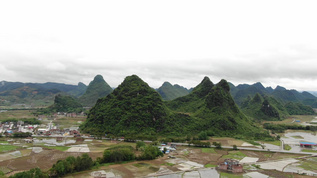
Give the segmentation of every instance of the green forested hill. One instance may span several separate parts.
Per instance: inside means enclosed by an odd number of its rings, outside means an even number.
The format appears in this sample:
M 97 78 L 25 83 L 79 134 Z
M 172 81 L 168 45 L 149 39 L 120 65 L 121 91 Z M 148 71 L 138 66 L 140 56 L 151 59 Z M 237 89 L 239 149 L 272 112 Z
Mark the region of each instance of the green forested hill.
M 232 98 L 230 94 L 230 88 L 228 82 L 222 79 L 218 84 L 214 85 L 207 76 L 197 87 L 195 87 L 192 93 L 188 95 L 174 100 L 166 103 L 170 108 L 175 111 L 187 113 L 194 118 L 199 118 L 200 128 L 201 130 L 205 130 L 212 134 L 224 136 L 234 136 L 242 135 L 246 136 L 248 133 L 252 133 L 261 135 L 261 129 L 260 129 L 253 125 L 252 121 L 247 118 L 239 109 Z
M 55 96 L 54 102 L 55 103 L 50 106 L 46 108 L 44 108 L 38 109 L 36 113 L 39 114 L 51 114 L 57 112 L 65 112 L 69 113 L 74 112 L 78 113 L 83 111 L 83 106 L 79 103 L 78 99 L 74 98 L 71 96 L 58 94 L 58 95 Z
M 55 96 L 54 104 L 48 108 L 56 112 L 81 112 L 83 107 L 78 101 L 78 100 L 70 96 L 64 96 L 59 94 Z
M 167 106 L 171 109 L 178 112 L 186 112 L 193 113 L 200 109 L 204 104 L 204 99 L 202 98 L 206 97 L 211 90 L 214 86 L 214 85 L 210 80 L 208 77 L 205 77 L 200 84 L 195 87 L 191 93 L 185 96 L 177 98 L 171 101 L 166 102 Z
M 289 103 L 286 103 L 285 107 L 290 115 L 314 115 L 315 113 L 313 109 L 312 108 L 312 107 L 305 105 L 301 103 L 287 102 Z
M 243 102 L 241 106 L 241 110 L 247 115 L 259 121 L 264 120 L 281 120 L 289 116 L 284 106 L 276 100 L 274 98 L 266 96 L 264 98 L 258 93 L 256 94 L 255 94 L 253 98 L 249 97 Z
M 136 75 L 131 75 L 133 76 L 126 77 L 124 81 L 110 94 L 106 97 L 99 99 L 94 107 L 90 111 L 88 115 L 87 120 L 81 127 L 84 131 L 91 133 L 97 132 L 117 134 L 125 135 L 125 133 L 155 132 L 159 132 L 164 129 L 165 123 L 169 114 L 159 94 L 155 90 L 150 87 Z
M 93 81 L 91 81 L 87 88 L 85 93 L 81 96 L 80 95 L 79 100 L 82 104 L 84 106 L 92 107 L 96 102 L 98 99 L 106 96 L 112 92 L 113 90 L 106 82 L 101 75 L 96 75 Z
M 277 100 L 273 97 L 265 95 L 262 97 L 258 92 L 253 98 L 249 97 L 241 104 L 241 108 L 243 112 L 249 116 L 250 116 L 256 120 L 280 120 L 284 119 L 290 115 L 311 115 L 315 114 L 315 113 L 311 107 L 297 102 L 289 102 L 285 104 L 282 103 Z
M 161 87 L 157 89 L 157 91 L 161 96 L 163 100 L 172 100 L 179 97 L 184 96 L 190 93 L 189 92 L 186 88 L 185 88 L 177 84 L 173 85 L 168 82 L 164 82 L 162 86 Z

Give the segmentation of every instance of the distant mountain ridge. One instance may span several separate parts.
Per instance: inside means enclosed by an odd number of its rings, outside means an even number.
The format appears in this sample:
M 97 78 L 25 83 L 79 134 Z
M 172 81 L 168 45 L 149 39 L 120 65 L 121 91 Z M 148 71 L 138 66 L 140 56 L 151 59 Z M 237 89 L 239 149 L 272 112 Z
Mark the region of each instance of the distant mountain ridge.
M 307 91 L 310 93 L 317 97 L 317 91 Z
M 85 92 L 82 96 L 79 97 L 79 101 L 83 104 L 83 106 L 91 107 L 94 106 L 98 99 L 99 99 L 106 96 L 112 92 L 113 90 L 103 78 L 101 75 L 96 75 L 93 80 L 93 81 L 90 82 Z
M 190 93 L 188 89 L 177 84 L 173 85 L 172 84 L 168 82 L 164 82 L 162 86 L 156 90 L 161 96 L 163 100 L 172 100 L 179 97 L 184 96 Z
M 45 83 L 30 83 L 14 82 L 0 81 L 0 105 L 10 105 L 19 103 L 20 104 L 27 104 L 35 107 L 40 106 L 47 106 L 52 104 L 54 99 L 55 95 L 59 93 L 65 93 L 70 95 L 77 96 L 82 95 L 86 89 L 86 85 L 80 83 L 77 85 L 73 85 L 58 83 L 49 82 Z
M 103 85 L 105 91 L 96 91 L 96 93 L 101 92 L 106 92 L 106 94 L 94 94 L 97 96 L 92 96 L 92 89 L 84 96 L 83 96 L 88 87 L 84 84 L 80 82 L 76 85 L 50 82 L 42 83 L 30 83 L 14 82 L 0 81 L 0 105 L 26 104 L 30 104 L 32 106 L 48 106 L 52 104 L 54 99 L 54 96 L 59 93 L 67 94 L 73 96 L 82 98 L 81 102 L 88 99 L 86 98 L 95 98 L 93 102 L 88 101 L 88 106 L 93 106 L 97 99 L 105 96 L 111 92 L 114 88 L 111 88 L 107 83 Z M 247 84 L 242 84 L 235 86 L 231 83 L 228 83 L 230 87 L 230 92 L 236 103 L 240 106 L 248 96 L 253 97 L 257 93 L 273 97 L 283 104 L 290 102 L 301 103 L 317 109 L 317 92 L 312 91 L 306 92 L 307 91 L 300 92 L 293 90 L 289 90 L 281 86 L 278 86 L 274 89 L 270 87 L 265 87 L 259 82 L 256 83 L 251 85 Z M 168 82 L 164 82 L 162 86 L 155 90 L 161 95 L 164 100 L 169 101 L 190 94 L 194 88 L 188 89 L 177 84 L 173 85 Z M 92 87 L 98 90 L 99 87 Z
M 270 87 L 266 87 L 266 88 L 259 82 L 251 85 L 245 84 L 241 84 L 237 86 L 230 84 L 231 90 L 231 94 L 238 105 L 241 105 L 245 99 L 249 96 L 253 97 L 257 92 L 261 95 L 265 95 L 273 97 L 283 104 L 285 104 L 289 102 L 297 102 L 314 107 L 317 107 L 317 97 L 310 93 L 305 91 L 301 92 L 299 92 L 295 90 L 289 90 L 281 86 L 277 86 L 274 90 Z

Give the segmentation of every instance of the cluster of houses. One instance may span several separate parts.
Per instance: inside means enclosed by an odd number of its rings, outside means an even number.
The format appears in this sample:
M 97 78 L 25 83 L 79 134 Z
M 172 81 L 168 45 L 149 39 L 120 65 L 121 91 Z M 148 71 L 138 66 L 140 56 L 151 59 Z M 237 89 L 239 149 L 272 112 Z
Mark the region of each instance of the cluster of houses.
M 19 132 L 26 133 L 28 132 L 33 134 L 31 135 L 44 136 L 62 136 L 75 137 L 79 137 L 80 135 L 79 128 L 77 127 L 72 127 L 65 129 L 60 129 L 52 123 L 52 121 L 46 125 L 45 124 L 37 125 L 26 124 L 22 121 L 19 121 L 15 122 L 0 122 L 0 134 L 8 136 L 12 136 L 14 133 Z
M 160 144 L 162 145 L 157 147 L 161 150 L 159 151 L 161 151 L 165 154 L 167 154 L 173 151 L 176 151 L 176 145 L 174 144 L 169 143 L 167 144 Z
M 33 133 L 34 130 L 40 126 L 38 125 L 34 125 L 26 124 L 25 125 L 23 121 L 11 122 L 1 122 L 0 120 L 0 134 L 1 134 L 9 136 L 16 132 L 21 132 L 25 133 L 28 132 Z
M 59 116 L 70 117 L 84 116 L 86 114 L 83 112 L 79 113 L 71 112 L 73 113 L 61 112 L 56 112 L 58 113 L 54 113 L 53 115 L 55 118 Z

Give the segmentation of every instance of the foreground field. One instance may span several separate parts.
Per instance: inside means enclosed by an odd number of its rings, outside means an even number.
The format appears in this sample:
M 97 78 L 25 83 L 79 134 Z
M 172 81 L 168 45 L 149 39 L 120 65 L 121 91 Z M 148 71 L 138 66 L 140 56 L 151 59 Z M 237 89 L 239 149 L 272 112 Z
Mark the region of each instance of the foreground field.
M 317 162 L 314 158 L 310 159 L 300 158 L 304 156 L 300 154 L 291 154 L 268 152 L 240 150 L 225 149 L 205 148 L 182 146 L 178 146 L 177 150 L 165 155 L 155 160 L 147 161 L 136 161 L 117 164 L 104 164 L 99 167 L 92 170 L 81 172 L 69 175 L 65 177 L 90 177 L 94 171 L 104 171 L 123 178 L 138 177 L 159 177 L 169 175 L 172 177 L 176 175 L 185 177 L 193 175 L 213 174 L 217 177 L 243 177 L 244 174 L 255 172 L 274 177 L 289 177 L 291 173 L 279 171 L 268 171 L 265 169 L 259 169 L 253 166 L 255 164 L 268 163 L 286 159 L 296 159 L 296 163 L 300 169 L 312 171 L 317 171 L 312 167 L 308 165 L 316 165 Z M 0 169 L 9 176 L 18 172 L 28 170 L 32 168 L 38 167 L 44 170 L 48 170 L 56 162 L 69 156 L 78 156 L 84 153 L 76 152 L 69 152 L 70 148 L 83 145 L 87 145 L 89 149 L 88 153 L 94 160 L 98 157 L 101 157 L 105 149 L 120 145 L 129 145 L 135 147 L 135 143 L 116 141 L 87 139 L 83 142 L 76 142 L 62 146 L 46 146 L 42 143 L 24 144 L 17 144 L 15 150 L 6 150 L 1 153 L 3 159 L 0 163 Z M 231 158 L 241 160 L 246 157 L 256 158 L 259 160 L 255 163 L 245 164 L 245 173 L 233 174 L 215 170 L 214 168 L 226 158 Z M 215 138 L 210 141 L 221 141 L 225 144 L 225 138 Z M 238 141 L 231 140 L 230 142 L 237 143 Z M 3 139 L 2 143 L 7 144 Z M 17 139 L 14 143 L 18 143 Z M 295 174 L 293 177 L 297 177 Z

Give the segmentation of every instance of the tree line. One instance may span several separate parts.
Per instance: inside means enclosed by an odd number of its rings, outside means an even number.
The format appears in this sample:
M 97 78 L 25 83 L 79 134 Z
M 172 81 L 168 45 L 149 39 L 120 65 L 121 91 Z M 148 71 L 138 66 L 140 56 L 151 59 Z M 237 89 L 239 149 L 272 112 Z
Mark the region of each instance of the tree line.
M 276 124 L 266 123 L 262 125 L 264 126 L 263 127 L 268 130 L 271 130 L 277 132 L 282 133 L 286 130 L 304 130 L 317 131 L 317 126 L 311 126 L 295 125 L 280 124 Z

